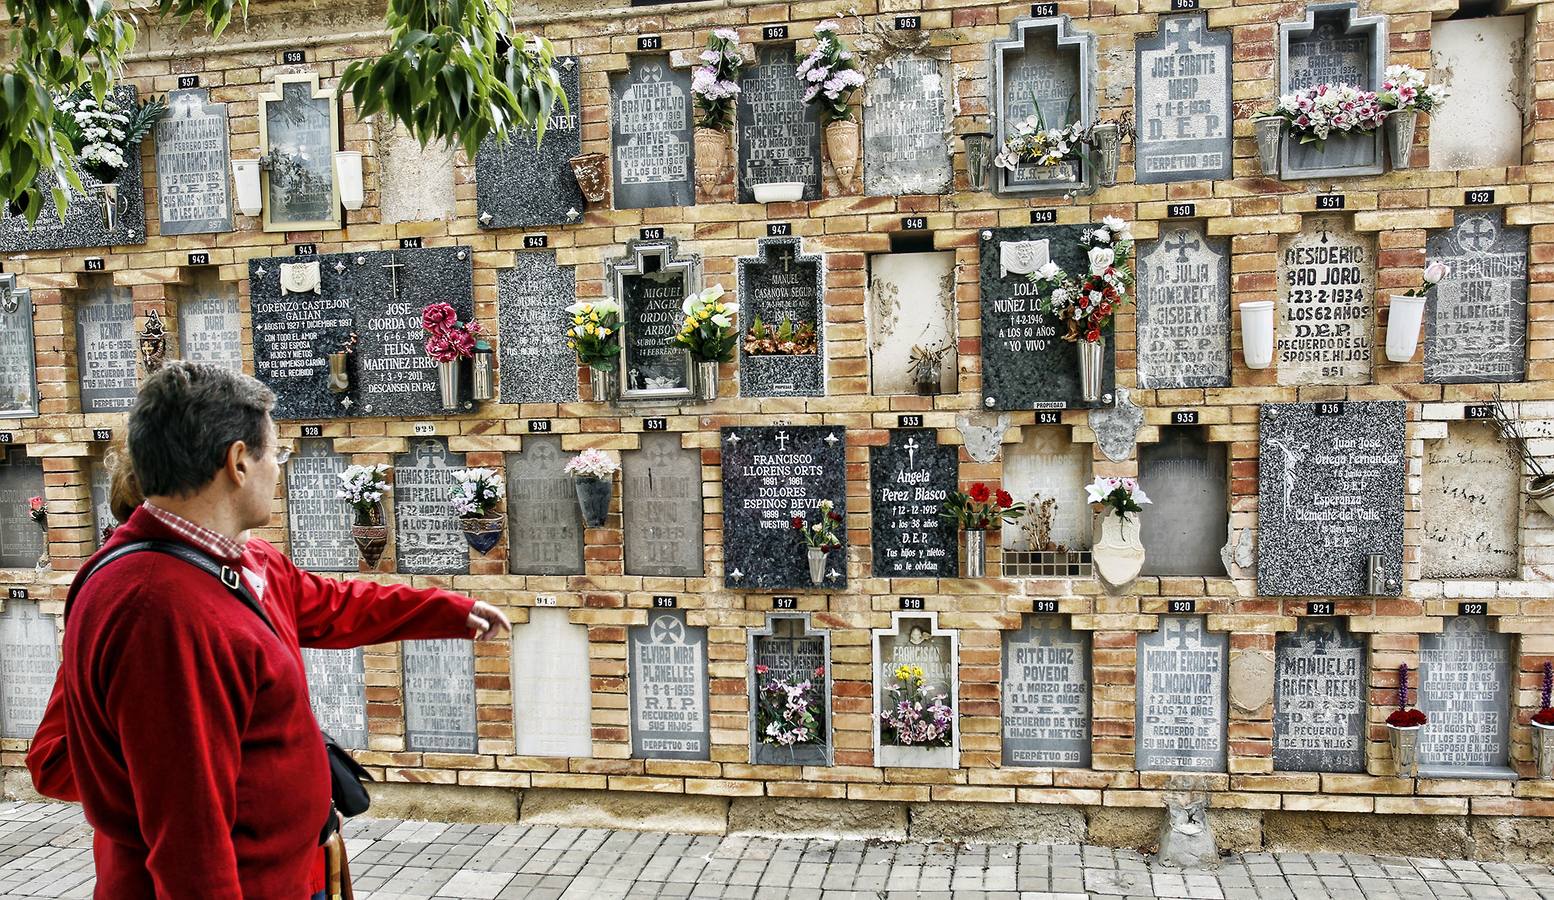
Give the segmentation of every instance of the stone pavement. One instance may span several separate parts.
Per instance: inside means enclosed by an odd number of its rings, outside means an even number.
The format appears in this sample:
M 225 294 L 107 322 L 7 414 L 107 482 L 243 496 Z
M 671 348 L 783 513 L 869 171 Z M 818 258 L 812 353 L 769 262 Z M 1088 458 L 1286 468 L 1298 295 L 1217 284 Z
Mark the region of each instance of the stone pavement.
M 1155 867 L 1137 852 L 1091 847 L 1020 844 L 961 845 L 731 836 L 715 837 L 516 825 L 475 825 L 362 818 L 347 826 L 359 900 L 520 900 L 611 900 L 615 898 L 818 898 L 822 900 L 1084 900 L 1090 898 L 1192 898 L 1196 900 L 1335 900 L 1443 898 L 1554 898 L 1554 871 L 1549 866 L 1290 852 L 1230 856 L 1219 869 L 1186 871 Z M 86 898 L 92 893 L 90 831 L 74 805 L 0 802 L 0 898 Z

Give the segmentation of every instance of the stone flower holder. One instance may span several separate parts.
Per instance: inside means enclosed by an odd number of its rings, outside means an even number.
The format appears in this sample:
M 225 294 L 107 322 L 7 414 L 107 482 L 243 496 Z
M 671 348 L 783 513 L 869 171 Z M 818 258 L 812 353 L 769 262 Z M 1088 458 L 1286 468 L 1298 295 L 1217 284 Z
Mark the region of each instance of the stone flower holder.
M 460 525 L 467 543 L 482 555 L 487 554 L 500 540 L 503 532 L 504 522 L 503 515 L 496 513 L 483 514 L 460 517 Z
M 1540 779 L 1549 779 L 1554 776 L 1554 725 L 1542 725 L 1535 721 L 1531 723 L 1532 729 L 1534 762 Z
M 1141 525 L 1140 514 L 1134 513 L 1124 519 L 1113 509 L 1107 508 L 1099 522 L 1099 535 L 1092 546 L 1092 558 L 1096 574 L 1107 586 L 1120 589 L 1134 580 L 1140 573 L 1145 557 L 1140 534 Z
M 605 523 L 613 494 L 614 477 L 602 478 L 580 475 L 573 478 L 576 495 L 585 525 L 590 528 L 602 527 Z
M 604 153 L 588 153 L 573 157 L 569 160 L 583 197 L 590 204 L 600 203 L 605 200 L 609 186 L 609 159 Z
M 384 520 L 382 504 L 378 504 L 369 512 L 356 511 L 355 521 L 351 527 L 351 536 L 369 569 L 376 569 L 388 543 L 388 527 Z
M 1400 777 L 1418 777 L 1418 740 L 1420 731 L 1425 726 L 1411 726 L 1403 727 L 1387 725 L 1389 742 L 1393 759 L 1395 774 Z
M 1548 515 L 1554 518 L 1554 475 L 1542 475 L 1531 478 L 1528 483 L 1528 496 Z
M 720 129 L 697 126 L 694 130 L 693 136 L 695 159 L 698 164 L 695 179 L 698 185 L 705 191 L 711 191 L 717 186 L 729 169 L 729 134 Z
M 851 120 L 836 120 L 826 125 L 824 134 L 827 152 L 831 160 L 839 186 L 845 191 L 850 192 L 854 190 L 860 154 L 859 133 L 859 123 Z

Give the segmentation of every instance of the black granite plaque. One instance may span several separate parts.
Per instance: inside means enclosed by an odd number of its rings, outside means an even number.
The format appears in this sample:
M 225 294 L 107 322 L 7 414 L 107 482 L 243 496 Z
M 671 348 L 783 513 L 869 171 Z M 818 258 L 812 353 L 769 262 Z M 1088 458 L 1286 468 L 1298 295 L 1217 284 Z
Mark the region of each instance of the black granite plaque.
M 721 428 L 721 450 L 725 583 L 732 590 L 756 589 L 845 588 L 847 581 L 845 430 L 838 426 L 745 426 Z M 842 547 L 828 553 L 822 585 L 811 585 L 805 544 L 789 523 L 795 515 L 817 521 L 820 500 L 830 500 L 844 520 L 836 530 Z
M 1162 426 L 1160 442 L 1139 447 L 1140 484 L 1153 503 L 1140 518 L 1140 537 L 1147 554 L 1142 572 L 1147 575 L 1222 576 L 1224 572 L 1219 550 L 1227 535 L 1229 508 L 1228 445 L 1208 442 L 1204 428 L 1194 425 Z
M 1405 442 L 1405 404 L 1396 400 L 1318 404 L 1264 404 L 1259 410 L 1258 592 L 1270 596 L 1365 596 L 1369 554 L 1381 554 L 1385 593 L 1395 595 L 1401 592 L 1405 479 L 1408 459 Z
M 766 627 L 751 631 L 748 651 L 751 667 L 748 686 L 752 745 L 752 763 L 758 765 L 830 765 L 832 754 L 830 716 L 829 631 L 809 631 L 808 614 L 768 614 Z M 812 684 L 821 703 L 818 732 L 814 741 L 784 746 L 762 740 L 757 712 L 759 704 L 758 696 L 764 686 L 779 678 L 795 686 L 806 680 Z
M 886 446 L 870 448 L 871 505 L 873 573 L 876 577 L 931 578 L 955 578 L 958 573 L 958 528 L 955 522 L 940 515 L 946 498 L 959 487 L 958 447 L 937 445 L 935 430 L 916 430 L 892 430 Z
M 953 175 L 948 129 L 946 63 L 930 56 L 901 51 L 878 60 L 871 75 L 866 94 L 863 119 L 864 145 L 864 190 L 869 195 L 939 194 L 951 190 Z
M 1135 768 L 1144 771 L 1224 772 L 1227 764 L 1227 689 L 1225 674 L 1228 662 L 1228 634 L 1207 632 L 1200 617 L 1161 617 L 1159 631 L 1140 634 L 1138 641 Z
M 231 202 L 229 184 L 228 118 L 226 104 L 210 102 L 208 89 L 197 88 L 168 92 L 168 112 L 155 126 L 158 203 L 162 236 L 232 231 Z
M 14 275 L 0 275 L 0 417 L 29 417 L 37 414 L 36 362 L 33 323 L 33 307 L 30 290 L 15 288 Z
M 178 301 L 179 341 L 182 358 L 190 361 L 209 363 L 240 373 L 242 366 L 242 346 L 241 319 L 235 284 L 211 279 L 205 284 L 220 291 Z
M 477 748 L 476 699 L 473 645 L 467 639 L 405 641 L 402 645 L 404 706 L 406 719 L 406 750 L 446 753 L 475 753 Z
M 29 458 L 24 447 L 18 444 L 0 449 L 0 569 L 33 569 L 45 547 L 45 533 L 29 516 L 28 498 L 44 496 L 44 475 L 41 458 Z
M 1115 340 L 1110 336 L 1106 337 L 1101 401 L 1087 404 L 1082 399 L 1077 346 L 1061 338 L 1067 332 L 1056 318 L 1039 310 L 1035 288 L 1027 274 L 1049 260 L 1070 274 L 1088 272 L 1087 255 L 1079 241 L 1089 226 L 1065 225 L 984 229 L 980 234 L 980 278 L 984 406 L 990 409 L 1075 408 L 1110 407 L 1115 401 Z
M 632 757 L 645 758 L 707 760 L 710 756 L 710 728 L 707 671 L 707 630 L 686 625 L 684 612 L 651 609 L 647 624 L 629 628 L 629 666 Z
M 671 67 L 666 56 L 631 56 L 629 71 L 610 74 L 611 126 L 614 207 L 620 209 L 695 205 L 690 77 L 687 71 Z
M 1420 773 L 1426 777 L 1511 777 L 1509 758 L 1510 700 L 1514 692 L 1512 635 L 1494 632 L 1485 616 L 1458 616 L 1447 618 L 1440 634 L 1421 634 L 1417 706 L 1428 715 L 1428 724 L 1421 729 L 1418 744 Z
M 576 277 L 574 267 L 557 267 L 554 251 L 517 254 L 514 267 L 497 271 L 499 307 L 500 396 L 503 403 L 576 402 L 579 398 L 577 378 L 578 361 L 575 352 L 567 347 L 565 334 L 570 322 L 564 308 L 576 302 Z
M 556 57 L 554 69 L 565 95 L 566 106 L 558 99 L 548 119 L 543 138 L 537 142 L 533 132 L 524 128 L 513 128 L 505 142 L 490 137 L 482 143 L 476 156 L 477 220 L 482 228 L 503 228 L 574 224 L 580 221 L 586 206 L 569 161 L 581 153 L 581 123 L 580 67 L 577 56 Z
M 464 467 L 464 454 L 449 451 L 443 439 L 421 439 L 413 442 L 408 452 L 396 458 L 394 469 L 393 501 L 398 572 L 402 574 L 465 574 L 469 568 L 469 549 L 450 501 L 453 483 L 452 471 Z
M 820 143 L 819 104 L 805 104 L 802 97 L 808 84 L 795 77 L 794 44 L 762 43 L 756 47 L 756 64 L 743 70 L 739 81 L 741 92 L 737 103 L 738 141 L 739 202 L 754 202 L 753 185 L 783 182 L 804 183 L 803 200 L 819 199 L 820 191 Z
M 737 258 L 736 271 L 741 327 L 747 335 L 740 343 L 740 394 L 745 397 L 792 396 L 825 396 L 825 358 L 824 269 L 822 257 L 803 255 L 800 238 L 760 238 L 757 256 Z M 795 332 L 805 325 L 814 326 L 813 341 L 776 341 L 775 346 L 748 341 L 750 328 L 757 323 L 776 326 L 780 337 L 785 323 Z
M 1364 772 L 1365 764 L 1367 670 L 1364 641 L 1352 635 L 1338 619 L 1301 619 L 1298 631 L 1279 634 L 1276 643 L 1276 676 L 1274 692 L 1274 765 L 1276 771 Z
M 363 652 L 361 648 L 343 650 L 306 648 L 302 651 L 312 708 L 321 728 L 344 747 L 352 749 L 368 749 Z
M 682 448 L 680 434 L 666 433 L 643 434 L 641 450 L 622 453 L 622 498 L 625 569 L 627 575 L 678 577 L 702 576 L 706 550 L 703 534 L 703 511 L 700 451 Z
M 1208 237 L 1199 223 L 1162 225 L 1162 239 L 1141 245 L 1136 267 L 1137 362 L 1139 387 L 1147 390 L 1230 386 L 1230 264 L 1229 239 Z
M 684 318 L 682 305 L 690 290 L 685 271 L 658 269 L 650 272 L 623 275 L 621 340 L 626 392 L 690 391 L 690 376 L 687 368 L 688 352 L 673 340 Z
M 1088 633 L 1072 631 L 1058 615 L 1027 615 L 1020 630 L 1003 632 L 1001 695 L 1002 707 L 1002 759 L 1005 766 L 1089 767 L 1091 756 L 1090 725 L 1090 642 Z
M 0 737 L 15 739 L 31 739 L 41 721 L 51 693 L 59 665 L 58 640 L 54 616 L 45 616 L 38 611 L 37 602 L 29 600 L 7 600 L 0 616 Z
M 1369 235 L 1357 234 L 1342 216 L 1320 216 L 1306 219 L 1302 233 L 1285 236 L 1280 243 L 1276 337 L 1276 367 L 1280 385 L 1329 384 L 1366 384 L 1371 378 L 1375 323 L 1374 295 L 1376 280 L 1375 240 Z
M 1135 182 L 1156 183 L 1230 177 L 1232 164 L 1231 33 L 1227 30 L 1209 30 L 1206 13 L 1161 17 L 1158 32 L 1138 38 L 1135 89 L 1136 134 L 1135 139 Z
M 306 570 L 357 572 L 359 553 L 350 534 L 353 517 L 352 505 L 337 496 L 341 483 L 338 476 L 351 464 L 345 457 L 333 451 L 327 439 L 305 439 L 298 442 L 297 451 L 286 467 L 286 500 L 288 516 L 288 555 L 297 566 Z
M 82 413 L 126 412 L 133 404 L 137 391 L 136 370 L 137 346 L 131 288 L 114 284 L 105 277 L 92 278 L 76 309 L 76 355 Z
M 578 500 L 572 480 L 563 470 L 568 458 L 561 450 L 560 437 L 525 436 L 521 453 L 506 455 L 507 503 L 509 526 L 509 571 L 513 574 L 562 575 L 583 573 L 583 528 Z
M 1446 263 L 1451 272 L 1434 288 L 1426 305 L 1424 367 L 1425 381 L 1433 383 L 1481 382 L 1515 382 L 1524 380 L 1526 371 L 1529 230 L 1505 225 L 1502 210 L 1458 210 L 1452 229 L 1431 232 L 1427 241 L 1427 258 Z

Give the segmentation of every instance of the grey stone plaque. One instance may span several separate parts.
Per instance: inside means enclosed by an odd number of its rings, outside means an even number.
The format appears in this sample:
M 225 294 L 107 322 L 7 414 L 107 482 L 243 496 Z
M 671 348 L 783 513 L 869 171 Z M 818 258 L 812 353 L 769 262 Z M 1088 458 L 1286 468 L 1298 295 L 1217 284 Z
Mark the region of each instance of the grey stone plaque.
M 980 276 L 984 407 L 995 410 L 1111 406 L 1115 398 L 1115 340 L 1108 335 L 1104 352 L 1101 400 L 1090 404 L 1082 400 L 1077 345 L 1061 339 L 1065 331 L 1056 318 L 1040 310 L 1028 273 L 1049 260 L 1071 274 L 1088 271 L 1087 257 L 1079 241 L 1088 226 L 1066 225 L 986 229 L 980 232 Z
M 751 348 L 741 339 L 739 351 L 741 397 L 793 396 L 825 396 L 825 277 L 822 257 L 803 255 L 800 238 L 770 238 L 758 240 L 758 255 L 736 259 L 736 277 L 740 310 L 740 325 L 747 333 L 756 320 L 780 327 L 789 322 L 796 331 L 802 324 L 814 325 L 813 349 L 781 342 L 774 347 Z
M 610 74 L 610 125 L 611 129 L 614 207 L 620 209 L 672 206 L 685 207 L 695 205 L 692 116 L 689 72 L 671 67 L 667 56 L 632 56 L 628 71 Z
M 566 106 L 558 99 L 549 117 L 543 139 L 537 141 L 529 129 L 514 128 L 505 142 L 490 137 L 482 143 L 476 156 L 477 221 L 482 228 L 507 228 L 573 224 L 580 221 L 586 206 L 569 161 L 581 153 L 581 122 L 580 67 L 577 56 L 557 57 L 553 68 L 563 88 Z
M 684 318 L 682 307 L 686 297 L 701 290 L 701 263 L 699 255 L 678 256 L 678 244 L 673 238 L 659 241 L 628 241 L 626 256 L 607 262 L 607 289 L 620 306 L 621 329 L 619 373 L 622 400 L 668 400 L 689 398 L 692 392 L 692 371 L 690 353 L 673 341 Z
M 1433 778 L 1514 777 L 1509 761 L 1510 703 L 1514 662 L 1511 635 L 1493 631 L 1484 617 L 1457 616 L 1446 619 L 1441 634 L 1421 634 L 1417 706 L 1428 715 L 1428 723 L 1419 733 L 1420 775 Z
M 1524 380 L 1526 371 L 1529 230 L 1505 225 L 1503 210 L 1458 210 L 1452 229 L 1431 232 L 1427 240 L 1427 258 L 1447 263 L 1451 272 L 1434 288 L 1426 304 L 1424 364 L 1425 381 L 1433 383 L 1481 382 L 1516 382 Z
M 1521 459 L 1511 451 L 1493 422 L 1461 421 L 1449 422 L 1444 440 L 1425 440 L 1420 493 L 1420 573 L 1423 578 L 1476 578 L 1517 579 L 1521 565 L 1520 529 L 1522 484 Z
M 826 766 L 832 764 L 830 650 L 829 630 L 810 631 L 808 613 L 776 613 L 768 615 L 766 626 L 749 632 L 747 652 L 751 667 L 748 680 L 751 738 L 751 763 L 757 765 L 801 765 Z M 758 697 L 764 686 L 779 678 L 794 686 L 807 680 L 814 686 L 821 701 L 816 740 L 785 746 L 763 740 L 759 727 Z
M 58 641 L 54 617 L 40 614 L 37 602 L 29 600 L 5 601 L 4 611 L 0 615 L 0 737 L 15 739 L 31 739 L 41 721 L 54 683 L 59 664 Z
M 160 230 L 162 236 L 224 232 L 233 230 L 229 184 L 228 118 L 226 104 L 210 102 L 208 89 L 197 88 L 169 92 L 167 96 L 168 113 L 154 125 Z
M 499 308 L 500 396 L 502 403 L 575 402 L 579 399 L 577 376 L 578 362 L 575 352 L 567 347 L 565 335 L 569 323 L 564 309 L 576 302 L 576 276 L 574 267 L 557 267 L 554 251 L 517 254 L 514 267 L 497 271 Z
M 1231 34 L 1228 30 L 1212 30 L 1207 27 L 1207 13 L 1162 17 L 1157 33 L 1138 37 L 1135 89 L 1136 134 L 1135 139 L 1135 182 L 1150 183 L 1230 178 L 1232 169 Z
M 1229 239 L 1208 237 L 1200 223 L 1168 224 L 1162 226 L 1162 239 L 1142 245 L 1136 267 L 1137 364 L 1140 389 L 1167 389 L 1229 386 L 1231 382 L 1230 275 Z
M 1140 485 L 1153 502 L 1141 516 L 1140 536 L 1147 554 L 1142 573 L 1149 575 L 1217 576 L 1224 571 L 1218 550 L 1227 532 L 1229 513 L 1228 445 L 1208 442 L 1202 426 L 1161 426 L 1161 441 L 1140 447 Z
M 1010 24 L 1011 38 L 992 42 L 992 90 L 995 107 L 995 143 L 1000 146 L 1013 134 L 1013 126 L 1040 111 L 1040 121 L 1046 128 L 1062 128 L 1077 122 L 1092 123 L 1095 58 L 1095 35 L 1072 31 L 1068 16 L 1033 19 L 1020 17 Z M 1021 165 L 1013 170 L 993 169 L 994 192 L 1001 195 L 1072 191 L 1085 185 L 1089 177 L 1089 163 L 1082 158 L 1047 167 Z
M 352 749 L 368 749 L 363 649 L 357 648 L 340 650 L 303 647 L 302 651 L 312 708 L 321 728 L 344 747 Z
M 958 638 L 953 630 L 940 630 L 936 613 L 898 612 L 892 613 L 892 627 L 871 630 L 875 660 L 873 705 L 875 766 L 958 769 L 961 738 L 959 723 L 961 713 L 958 676 Z M 929 702 L 936 699 L 949 708 L 952 725 L 947 746 L 938 743 L 905 745 L 896 743 L 895 735 L 880 722 L 879 714 L 900 701 L 892 689 L 901 684 L 894 674 L 903 665 L 921 670 L 921 694 Z
M 42 459 L 28 457 L 25 446 L 12 445 L 0 449 L 0 569 L 32 569 L 45 549 L 45 534 L 29 515 L 28 499 L 45 495 Z
M 296 453 L 286 467 L 286 500 L 288 519 L 288 555 L 299 568 L 315 571 L 353 572 L 359 571 L 359 553 L 350 534 L 353 517 L 352 505 L 337 496 L 341 483 L 338 477 L 351 463 L 344 456 L 333 451 L 328 439 L 305 439 L 298 442 Z
M 1320 216 L 1306 219 L 1302 233 L 1284 236 L 1280 241 L 1276 333 L 1276 366 L 1279 385 L 1331 384 L 1364 384 L 1370 382 L 1374 349 L 1376 264 L 1373 238 L 1357 234 L 1342 216 Z
M 0 275 L 0 417 L 34 417 L 38 410 L 35 349 L 33 323 L 33 305 L 30 290 L 15 288 L 15 275 Z
M 1228 664 L 1228 635 L 1207 632 L 1200 617 L 1161 617 L 1159 631 L 1140 634 L 1138 640 L 1136 724 L 1136 769 L 1144 771 L 1225 772 L 1227 763 L 1227 689 L 1225 674 Z
M 211 278 L 201 280 L 202 295 L 178 301 L 179 341 L 182 358 L 190 361 L 209 363 L 237 372 L 242 370 L 242 347 L 241 318 L 235 284 Z
M 413 442 L 408 453 L 395 458 L 393 491 L 397 571 L 402 574 L 467 574 L 469 569 L 469 550 L 459 522 L 449 502 L 453 482 L 452 471 L 464 467 L 464 454 L 449 451 L 443 439 L 421 439 Z
M 625 570 L 628 575 L 676 577 L 702 576 L 706 549 L 703 533 L 703 507 L 700 450 L 681 448 L 681 435 L 673 433 L 643 434 L 641 449 L 622 453 L 622 498 Z
M 509 526 L 509 571 L 513 574 L 560 575 L 583 573 L 583 527 L 574 483 L 563 471 L 568 458 L 561 449 L 559 436 L 545 437 L 529 436 L 523 439 L 522 452 L 506 455 L 507 503 Z
M 710 728 L 707 671 L 707 629 L 687 625 L 683 611 L 650 610 L 647 624 L 629 627 L 629 671 L 632 757 L 643 758 L 706 760 L 710 758 Z
M 804 183 L 803 200 L 814 200 L 820 197 L 820 142 L 819 105 L 802 102 L 807 83 L 794 77 L 795 66 L 794 45 L 774 42 L 756 45 L 756 63 L 742 72 L 739 82 L 741 91 L 736 105 L 738 121 L 737 136 L 739 203 L 755 202 L 753 185 L 782 182 Z
M 1309 3 L 1304 21 L 1280 23 L 1280 94 L 1324 84 L 1348 84 L 1364 90 L 1379 90 L 1387 47 L 1387 28 L 1385 15 L 1359 16 L 1357 1 Z M 1281 152 L 1281 174 L 1284 179 L 1348 175 L 1381 174 L 1384 164 L 1383 151 L 1384 129 L 1377 129 L 1373 134 L 1331 138 L 1321 146 L 1285 139 Z
M 137 347 L 131 287 L 116 285 L 103 276 L 92 280 L 76 308 L 76 360 L 79 382 L 81 409 L 83 413 L 124 412 L 132 407 L 137 391 L 136 369 Z
M 955 522 L 940 515 L 948 495 L 959 488 L 959 449 L 954 446 L 937 446 L 935 430 L 891 430 L 886 446 L 870 448 L 871 509 L 873 573 L 874 577 L 929 578 L 957 578 L 959 530 Z
M 407 750 L 446 753 L 475 753 L 477 748 L 476 695 L 473 646 L 470 641 L 461 639 L 406 641 L 402 643 L 403 685 Z
M 1328 404 L 1264 404 L 1259 410 L 1258 593 L 1268 596 L 1365 596 L 1369 554 L 1380 554 L 1386 594 L 1400 594 L 1402 579 L 1405 475 L 1408 461 L 1405 443 L 1405 404 L 1397 400 Z
M 841 589 L 847 586 L 846 491 L 845 430 L 838 426 L 746 426 L 721 428 L 721 462 L 723 493 L 724 582 L 732 590 L 760 590 L 810 588 Z M 837 530 L 841 547 L 828 553 L 822 585 L 812 585 L 809 576 L 806 547 L 789 523 L 795 515 L 818 522 L 818 503 L 829 499 L 843 519 Z
M 949 138 L 947 63 L 921 53 L 899 52 L 878 59 L 870 76 L 863 113 L 864 152 L 864 189 L 870 195 L 940 194 L 951 191 L 953 176 Z
M 1274 770 L 1363 773 L 1365 766 L 1367 670 L 1364 641 L 1352 635 L 1339 619 L 1301 618 L 1298 630 L 1279 634 L 1276 643 L 1276 676 L 1274 688 Z
M 104 460 L 93 460 L 89 467 L 89 494 L 92 507 L 92 522 L 94 529 L 94 541 L 99 548 L 106 537 L 106 533 L 119 525 L 111 510 L 111 474 Z
M 1003 632 L 1001 695 L 1002 707 L 1002 759 L 1005 766 L 1028 766 L 1089 768 L 1091 756 L 1091 716 L 1090 635 L 1071 630 L 1060 616 L 1027 615 L 1020 630 Z
M 275 153 L 275 163 L 261 171 L 261 188 L 264 207 L 262 221 L 265 231 L 333 230 L 342 227 L 343 212 L 333 166 L 333 154 L 341 148 L 338 115 L 339 103 L 334 89 L 320 89 L 317 72 L 283 72 L 276 75 L 272 91 L 258 95 L 258 118 L 261 152 Z

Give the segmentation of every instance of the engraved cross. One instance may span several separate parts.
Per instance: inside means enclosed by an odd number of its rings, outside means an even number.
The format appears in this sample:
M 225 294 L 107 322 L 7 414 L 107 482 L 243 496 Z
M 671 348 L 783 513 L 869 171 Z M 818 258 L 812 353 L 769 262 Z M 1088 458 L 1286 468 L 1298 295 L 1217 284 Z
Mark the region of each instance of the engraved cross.
M 403 263 L 398 262 L 397 258 L 391 257 L 391 262 L 381 267 L 390 271 L 391 279 L 391 298 L 398 299 L 397 282 L 397 270 L 404 267 Z
M 1167 622 L 1164 642 L 1168 643 L 1172 640 L 1176 640 L 1178 649 L 1189 649 L 1188 639 L 1192 624 L 1182 621 Z
M 1168 241 L 1163 246 L 1168 251 L 1174 251 L 1178 253 L 1177 262 L 1189 262 L 1188 250 L 1201 250 L 1201 242 L 1197 240 L 1187 241 L 1187 231 L 1177 231 L 1176 236 L 1177 243 L 1174 244 Z
M 776 434 L 775 438 L 779 451 L 786 451 L 787 447 L 786 446 L 789 438 L 787 432 L 783 431 Z
M 920 445 L 915 441 L 915 437 L 909 437 L 907 441 L 904 445 L 909 455 L 909 469 L 915 469 L 915 451 Z
M 1190 19 L 1185 21 L 1179 20 L 1171 20 L 1167 24 L 1166 44 L 1175 43 L 1177 52 L 1182 53 L 1189 52 L 1197 48 L 1192 45 L 1198 36 L 1199 19 Z
M 1492 248 L 1494 240 L 1495 228 L 1485 218 L 1475 218 L 1464 224 L 1462 229 L 1463 235 L 1461 242 L 1464 248 L 1476 252 L 1485 252 Z

